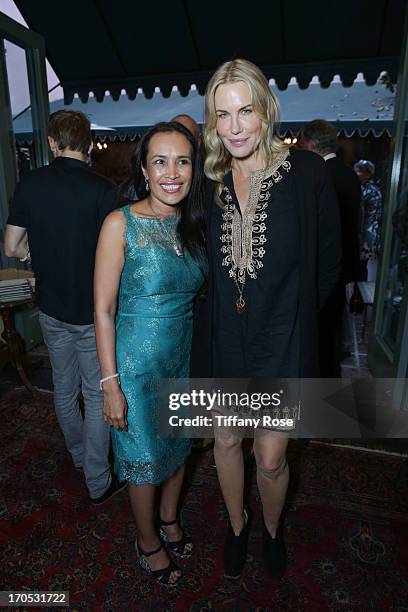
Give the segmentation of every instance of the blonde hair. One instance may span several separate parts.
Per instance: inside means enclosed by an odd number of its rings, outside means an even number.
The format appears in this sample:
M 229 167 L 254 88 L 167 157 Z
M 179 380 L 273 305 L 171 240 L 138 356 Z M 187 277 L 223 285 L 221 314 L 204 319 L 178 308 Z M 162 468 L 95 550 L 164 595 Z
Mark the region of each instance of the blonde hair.
M 223 84 L 234 82 L 245 82 L 250 89 L 253 109 L 262 122 L 259 152 L 267 168 L 277 154 L 287 150 L 288 146 L 282 142 L 276 133 L 276 126 L 279 120 L 280 108 L 279 102 L 276 96 L 270 88 L 267 80 L 262 71 L 253 63 L 244 59 L 236 59 L 225 63 L 218 68 L 207 85 L 205 97 L 205 116 L 204 139 L 206 154 L 204 169 L 206 176 L 222 185 L 224 176 L 231 168 L 232 156 L 226 149 L 217 133 L 217 118 L 215 106 L 215 94 L 218 87 Z

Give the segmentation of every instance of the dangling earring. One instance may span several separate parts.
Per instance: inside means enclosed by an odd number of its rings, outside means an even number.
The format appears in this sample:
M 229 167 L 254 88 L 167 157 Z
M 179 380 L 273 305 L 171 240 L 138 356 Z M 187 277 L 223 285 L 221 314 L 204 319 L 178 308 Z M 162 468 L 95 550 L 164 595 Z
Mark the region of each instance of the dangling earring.
M 145 178 L 145 188 L 148 193 L 149 191 L 149 180 L 146 176 Z

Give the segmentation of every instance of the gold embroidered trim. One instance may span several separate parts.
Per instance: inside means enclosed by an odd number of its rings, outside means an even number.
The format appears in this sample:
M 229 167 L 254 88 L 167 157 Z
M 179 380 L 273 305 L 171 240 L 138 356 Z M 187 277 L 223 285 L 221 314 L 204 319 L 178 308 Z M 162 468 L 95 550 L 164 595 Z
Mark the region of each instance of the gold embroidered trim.
M 225 205 L 223 215 L 222 232 L 220 237 L 222 244 L 221 251 L 224 256 L 222 262 L 223 266 L 231 267 L 228 275 L 243 287 L 245 283 L 246 274 L 253 279 L 257 279 L 257 271 L 263 267 L 262 259 L 266 252 L 263 246 L 267 241 L 265 235 L 268 203 L 272 186 L 282 180 L 281 170 L 289 172 L 291 165 L 287 159 L 289 150 L 280 154 L 268 168 L 254 172 L 251 176 L 250 190 L 248 204 L 242 216 L 233 204 L 232 197 L 227 186 L 223 187 Z

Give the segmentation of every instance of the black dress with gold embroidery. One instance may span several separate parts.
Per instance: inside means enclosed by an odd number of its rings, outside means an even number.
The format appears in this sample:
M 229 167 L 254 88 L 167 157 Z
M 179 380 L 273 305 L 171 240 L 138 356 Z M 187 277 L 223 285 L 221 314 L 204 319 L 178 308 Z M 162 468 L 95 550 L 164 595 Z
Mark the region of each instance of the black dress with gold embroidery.
M 209 237 L 214 260 L 213 271 L 214 293 L 213 316 L 213 374 L 222 377 L 300 377 L 299 360 L 299 222 L 296 196 L 291 173 L 290 157 L 283 153 L 269 169 L 253 173 L 247 207 L 242 216 L 235 192 L 231 172 L 225 176 L 221 197 L 225 208 L 216 205 L 212 207 Z
M 207 234 L 209 271 L 207 298 L 196 301 L 190 371 L 192 377 L 315 377 L 319 376 L 317 312 L 325 305 L 339 278 L 341 258 L 340 218 L 335 192 L 324 161 L 320 156 L 308 151 L 292 149 L 289 156 L 282 154 L 269 169 L 252 175 L 249 201 L 242 217 L 235 193 L 231 173 L 224 176 L 223 207 L 218 206 L 214 198 L 215 183 L 208 184 Z

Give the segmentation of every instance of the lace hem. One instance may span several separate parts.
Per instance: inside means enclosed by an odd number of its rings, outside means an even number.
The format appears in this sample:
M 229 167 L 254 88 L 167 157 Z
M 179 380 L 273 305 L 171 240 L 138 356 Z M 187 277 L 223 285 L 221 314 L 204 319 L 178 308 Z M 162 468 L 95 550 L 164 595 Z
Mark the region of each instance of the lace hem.
M 140 461 L 121 460 L 115 456 L 115 473 L 120 481 L 126 481 L 132 484 L 137 485 L 147 484 L 158 485 L 172 476 L 177 469 L 185 463 L 191 449 L 191 441 L 186 439 L 186 449 L 184 455 L 178 457 L 174 462 L 166 461 L 168 462 L 160 461 L 146 464 Z

